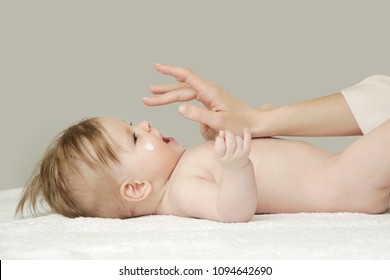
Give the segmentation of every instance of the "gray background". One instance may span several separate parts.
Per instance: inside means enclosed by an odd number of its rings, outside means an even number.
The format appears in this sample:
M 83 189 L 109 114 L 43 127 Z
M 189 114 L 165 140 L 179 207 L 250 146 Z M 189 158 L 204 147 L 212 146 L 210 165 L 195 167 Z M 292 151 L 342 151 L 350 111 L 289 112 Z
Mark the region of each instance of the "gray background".
M 390 22 L 388 1 L 170 1 L 1 1 L 0 4 L 0 121 L 1 128 L 0 189 L 22 187 L 34 166 L 53 137 L 68 125 L 85 117 L 98 116 L 109 116 L 136 122 L 146 119 L 161 129 L 164 135 L 171 135 L 187 146 L 201 142 L 197 125 L 182 118 L 177 114 L 178 103 L 161 108 L 147 108 L 142 105 L 141 98 L 149 94 L 147 88 L 151 84 L 171 83 L 171 78 L 159 76 L 153 69 L 154 63 L 168 63 L 190 67 L 207 79 L 222 85 L 225 89 L 245 102 L 257 107 L 264 103 L 284 104 L 336 92 L 355 83 L 372 74 L 389 74 Z M 327 150 L 338 152 L 353 139 L 323 138 L 310 140 Z

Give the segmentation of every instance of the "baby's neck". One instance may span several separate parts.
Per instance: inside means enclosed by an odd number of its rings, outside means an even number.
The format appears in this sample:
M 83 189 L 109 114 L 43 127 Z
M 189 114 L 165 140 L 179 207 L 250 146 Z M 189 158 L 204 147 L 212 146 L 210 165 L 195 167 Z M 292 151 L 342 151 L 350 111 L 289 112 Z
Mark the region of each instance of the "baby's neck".
M 161 215 L 171 215 L 173 212 L 172 205 L 174 205 L 174 203 L 172 203 L 170 194 L 171 192 L 171 187 L 174 181 L 175 181 L 176 175 L 178 173 L 178 169 L 180 169 L 180 163 L 183 159 L 183 155 L 188 151 L 186 150 L 185 150 L 175 166 L 169 177 L 160 189 L 160 191 L 157 196 L 159 202 L 156 208 L 156 210 L 154 214 Z

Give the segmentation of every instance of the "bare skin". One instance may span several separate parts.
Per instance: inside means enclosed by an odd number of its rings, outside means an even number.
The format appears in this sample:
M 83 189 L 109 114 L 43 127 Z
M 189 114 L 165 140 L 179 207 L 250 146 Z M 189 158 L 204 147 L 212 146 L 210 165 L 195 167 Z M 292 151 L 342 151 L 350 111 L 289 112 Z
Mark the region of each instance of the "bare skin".
M 253 164 L 257 191 L 257 198 L 256 213 L 338 212 L 382 213 L 387 210 L 389 204 L 390 178 L 388 171 L 390 167 L 390 154 L 381 157 L 375 162 L 366 160 L 376 153 L 383 153 L 385 146 L 384 141 L 378 139 L 379 135 L 390 134 L 390 122 L 378 129 L 365 139 L 360 139 L 353 144 L 343 153 L 336 155 L 323 151 L 305 142 L 268 138 L 252 139 L 250 158 Z M 207 200 L 209 191 L 220 183 L 223 178 L 221 167 L 215 158 L 210 156 L 214 151 L 214 142 L 207 142 L 186 151 L 172 174 L 168 195 L 170 202 L 168 214 L 213 219 L 208 213 L 210 205 Z M 238 194 L 232 194 L 232 199 L 242 192 L 242 185 L 237 178 L 238 183 L 234 186 Z M 383 147 L 377 146 L 373 149 L 371 144 L 381 144 L 377 142 L 383 143 Z M 237 176 L 245 180 L 246 173 Z M 386 161 L 387 169 L 382 164 Z M 246 207 L 244 202 L 240 207 Z
M 228 131 L 220 132 L 215 141 L 209 141 L 186 150 L 172 139 L 166 142 L 157 128 L 145 124 L 129 128 L 121 121 L 102 119 L 102 123 L 114 139 L 121 139 L 119 143 L 127 153 L 122 155 L 121 177 L 126 178 L 121 187 L 123 197 L 127 204 L 123 209 L 131 209 L 131 215 L 166 214 L 207 219 L 226 222 L 242 222 L 250 220 L 255 213 L 337 212 L 381 213 L 387 210 L 389 203 L 390 181 L 389 171 L 390 165 L 390 153 L 386 147 L 390 140 L 390 121 L 386 122 L 370 133 L 360 138 L 339 154 L 331 154 L 304 142 L 270 138 L 250 139 L 249 130 L 244 131 L 241 138 Z M 137 165 L 133 160 L 134 154 L 141 159 L 150 158 L 147 162 L 149 169 L 156 172 L 146 172 L 144 166 Z M 156 149 L 152 152 L 145 150 L 143 141 L 152 141 Z M 125 133 L 129 129 L 134 131 L 138 136 L 137 144 L 130 144 L 133 132 Z M 160 161 L 169 156 L 170 165 L 162 165 Z M 123 174 L 130 169 L 133 175 Z M 132 187 L 133 182 L 138 182 L 138 186 Z M 131 216 L 121 212 L 122 217 Z
M 222 87 L 208 82 L 191 70 L 175 66 L 158 64 L 154 67 L 160 74 L 172 76 L 179 83 L 166 85 L 151 86 L 150 90 L 153 96 L 145 97 L 143 101 L 146 106 L 160 106 L 176 102 L 185 102 L 195 99 L 203 104 L 204 108 L 190 104 L 182 104 L 179 108 L 179 113 L 186 118 L 200 123 L 201 132 L 206 140 L 214 139 L 220 129 L 228 129 L 237 134 L 242 134 L 242 127 L 249 127 L 252 137 L 287 136 L 332 136 L 363 135 L 348 105 L 340 92 L 313 99 L 286 105 L 278 106 L 267 104 L 257 108 L 253 108 L 241 102 L 225 91 Z
M 276 213 L 280 212 L 321 211 L 331 212 L 344 211 L 378 213 L 387 210 L 389 203 L 389 155 L 385 146 L 389 139 L 389 120 L 370 133 L 355 142 L 342 153 L 335 155 L 320 150 L 306 143 L 272 139 L 253 139 L 251 158 L 256 168 L 256 180 L 258 184 L 258 202 L 257 213 Z M 204 108 L 189 104 L 182 104 L 179 108 L 180 114 L 189 119 L 200 123 L 202 133 L 205 139 L 214 139 L 220 129 L 229 129 L 238 135 L 243 127 L 248 127 L 253 137 L 265 137 L 282 135 L 297 136 L 330 136 L 363 135 L 342 94 L 337 93 L 322 97 L 282 106 L 265 105 L 258 109 L 251 108 L 228 94 L 222 87 L 208 82 L 189 69 L 168 65 L 158 65 L 154 66 L 159 73 L 174 77 L 179 83 L 169 85 L 151 86 L 150 90 L 155 96 L 144 98 L 144 104 L 148 106 L 159 106 L 176 102 L 183 102 L 195 99 L 203 104 Z M 258 176 L 261 172 L 265 176 Z
M 204 108 L 189 104 L 180 105 L 179 111 L 184 117 L 200 123 L 203 136 L 211 140 L 186 150 L 172 138 L 164 138 L 158 129 L 145 122 L 133 127 L 112 119 L 101 119 L 102 124 L 122 148 L 121 163 L 117 171 L 121 200 L 121 213 L 113 214 L 119 217 L 129 217 L 153 214 L 165 214 L 208 219 L 226 222 L 242 222 L 250 220 L 255 213 L 340 212 L 381 213 L 388 209 L 390 188 L 390 153 L 388 147 L 390 140 L 390 120 L 386 121 L 370 132 L 357 140 L 339 154 L 331 154 L 303 141 L 295 141 L 267 137 L 281 135 L 323 136 L 338 135 L 362 135 L 361 131 L 344 98 L 340 93 L 284 106 L 265 105 L 258 109 L 254 109 L 240 102 L 217 85 L 209 83 L 189 69 L 167 65 L 156 65 L 156 70 L 162 74 L 174 77 L 179 83 L 168 85 L 149 87 L 154 96 L 143 99 L 146 106 L 158 106 L 175 102 L 183 102 L 195 99 L 203 104 Z M 153 152 L 144 148 L 153 143 Z M 106 200 L 112 203 L 116 200 Z

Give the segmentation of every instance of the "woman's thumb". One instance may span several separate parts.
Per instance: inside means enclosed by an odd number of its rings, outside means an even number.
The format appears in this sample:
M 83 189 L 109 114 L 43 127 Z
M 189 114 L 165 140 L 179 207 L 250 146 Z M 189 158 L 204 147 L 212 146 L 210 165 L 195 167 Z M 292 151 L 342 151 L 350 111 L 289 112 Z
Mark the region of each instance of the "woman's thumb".
M 189 104 L 182 104 L 179 108 L 178 110 L 181 115 L 193 121 L 194 121 L 205 124 L 210 124 L 210 122 L 213 118 L 212 117 L 213 112 L 204 108 L 202 108 Z

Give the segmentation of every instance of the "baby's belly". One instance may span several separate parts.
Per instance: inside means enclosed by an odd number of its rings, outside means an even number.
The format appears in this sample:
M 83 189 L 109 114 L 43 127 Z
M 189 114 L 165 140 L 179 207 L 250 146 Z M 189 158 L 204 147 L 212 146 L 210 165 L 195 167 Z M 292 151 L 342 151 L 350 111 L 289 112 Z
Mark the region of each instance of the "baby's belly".
M 258 202 L 257 213 L 286 213 L 318 211 L 318 200 L 322 195 L 324 188 L 317 188 L 317 180 L 320 168 L 327 161 L 334 155 L 303 141 L 288 140 L 273 138 L 261 138 L 252 140 L 250 158 L 254 165 L 258 195 Z M 198 176 L 217 183 L 220 181 L 220 165 L 211 154 L 214 154 L 214 143 L 210 140 L 192 151 L 196 156 L 197 160 L 200 162 Z
M 255 170 L 257 187 L 258 189 L 258 213 L 287 213 L 309 211 L 313 211 L 312 202 L 309 198 L 314 197 L 313 193 L 322 191 L 316 188 L 316 183 L 320 168 L 332 155 L 306 142 L 280 139 L 270 138 L 253 139 L 250 159 L 251 157 Z M 315 196 L 319 195 L 318 192 Z

